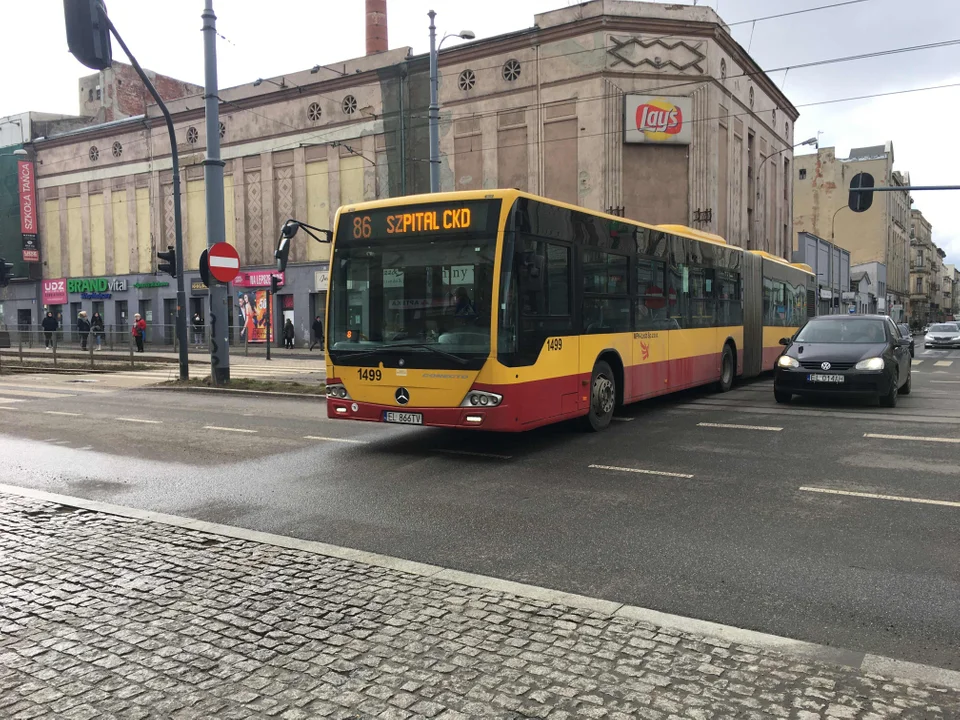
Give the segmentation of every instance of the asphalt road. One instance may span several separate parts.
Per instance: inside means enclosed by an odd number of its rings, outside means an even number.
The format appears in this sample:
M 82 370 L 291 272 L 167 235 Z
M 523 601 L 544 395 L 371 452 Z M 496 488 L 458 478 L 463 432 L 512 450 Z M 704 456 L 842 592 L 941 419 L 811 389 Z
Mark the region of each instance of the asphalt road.
M 960 670 L 960 351 L 917 350 L 913 391 L 893 411 L 865 402 L 794 401 L 788 408 L 774 404 L 770 377 L 747 382 L 722 396 L 703 389 L 629 407 L 605 434 L 587 434 L 571 423 L 510 437 L 329 421 L 322 401 L 266 399 L 138 389 L 120 391 L 86 383 L 52 393 L 16 379 L 0 378 L 0 481 L 348 546 L 846 648 Z

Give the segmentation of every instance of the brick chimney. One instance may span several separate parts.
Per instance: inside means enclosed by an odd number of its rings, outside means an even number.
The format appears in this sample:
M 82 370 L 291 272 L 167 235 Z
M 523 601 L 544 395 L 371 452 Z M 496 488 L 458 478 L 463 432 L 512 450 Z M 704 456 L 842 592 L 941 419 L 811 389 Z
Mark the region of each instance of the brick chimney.
M 387 0 L 366 0 L 366 54 L 370 55 L 388 51 L 387 6 Z

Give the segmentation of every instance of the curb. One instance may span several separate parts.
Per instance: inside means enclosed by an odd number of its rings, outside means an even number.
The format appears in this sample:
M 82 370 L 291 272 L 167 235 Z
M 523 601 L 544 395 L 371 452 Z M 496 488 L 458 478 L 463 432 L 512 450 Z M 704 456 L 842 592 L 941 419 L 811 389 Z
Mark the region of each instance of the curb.
M 290 398 L 321 401 L 325 403 L 326 399 L 325 395 L 270 391 L 235 389 L 207 387 L 187 386 L 182 387 L 153 385 L 136 388 L 140 390 L 169 391 L 184 392 L 182 391 L 218 394 L 237 394 L 249 396 L 256 396 Z
M 149 522 L 311 553 L 486 590 L 578 608 L 609 617 L 617 617 L 668 628 L 685 633 L 716 638 L 733 643 L 747 645 L 832 665 L 838 665 L 862 672 L 906 679 L 960 691 L 960 672 L 867 653 L 842 649 L 662 612 L 606 600 L 436 566 L 370 552 L 156 512 L 106 503 L 29 488 L 0 484 L 0 493 L 46 501 L 124 518 Z

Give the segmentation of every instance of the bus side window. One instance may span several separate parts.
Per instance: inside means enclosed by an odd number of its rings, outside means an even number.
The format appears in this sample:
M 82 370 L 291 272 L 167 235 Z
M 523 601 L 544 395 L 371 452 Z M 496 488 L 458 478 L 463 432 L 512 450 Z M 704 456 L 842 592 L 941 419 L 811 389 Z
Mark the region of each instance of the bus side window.
M 667 305 L 664 284 L 664 263 L 644 258 L 637 258 L 637 298 L 635 302 L 635 330 L 645 330 L 660 329 L 664 324 L 667 317 Z
M 518 281 L 519 307 L 518 351 L 522 359 L 528 363 L 534 362 L 548 337 L 568 335 L 572 332 L 572 319 L 570 310 L 571 270 L 571 248 L 557 243 L 551 243 L 528 237 L 522 240 L 517 250 L 514 263 Z

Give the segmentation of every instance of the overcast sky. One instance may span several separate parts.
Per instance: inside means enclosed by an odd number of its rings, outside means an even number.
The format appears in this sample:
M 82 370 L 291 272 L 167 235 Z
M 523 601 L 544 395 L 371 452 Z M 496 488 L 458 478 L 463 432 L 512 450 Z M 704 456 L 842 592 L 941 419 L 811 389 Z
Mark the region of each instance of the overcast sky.
M 364 0 L 213 0 L 222 39 L 218 45 L 220 86 L 225 87 L 364 55 Z M 764 69 L 779 68 L 832 58 L 960 39 L 960 0 L 866 0 L 858 3 L 785 18 L 734 25 L 730 31 Z M 960 87 L 800 108 L 801 116 L 795 128 L 797 142 L 820 132 L 820 147 L 835 145 L 839 156 L 846 156 L 851 147 L 874 145 L 893 140 L 896 168 L 910 172 L 912 184 L 960 184 L 960 148 L 956 128 L 960 110 Z M 0 93 L 0 117 L 28 110 L 77 113 L 77 78 L 89 72 L 67 53 L 61 0 L 5 3 L 4 18 L 8 30 L 0 47 L 0 66 L 5 70 Z M 771 74 L 795 105 L 960 82 L 960 44 L 947 47 Z M 111 18 L 142 65 L 158 72 L 203 85 L 203 60 L 200 28 L 203 0 L 107 0 Z M 434 8 L 440 33 L 471 29 L 481 38 L 530 27 L 536 13 L 575 4 L 567 0 L 388 0 L 390 48 L 411 46 L 416 54 L 428 51 L 427 10 Z M 948 261 L 960 263 L 960 216 L 952 210 L 960 204 L 960 191 L 916 192 L 913 203 L 933 222 L 935 242 L 947 251 Z M 830 5 L 844 0 L 699 0 L 717 10 L 729 24 L 794 10 Z M 123 61 L 122 51 L 114 44 L 115 55 Z

